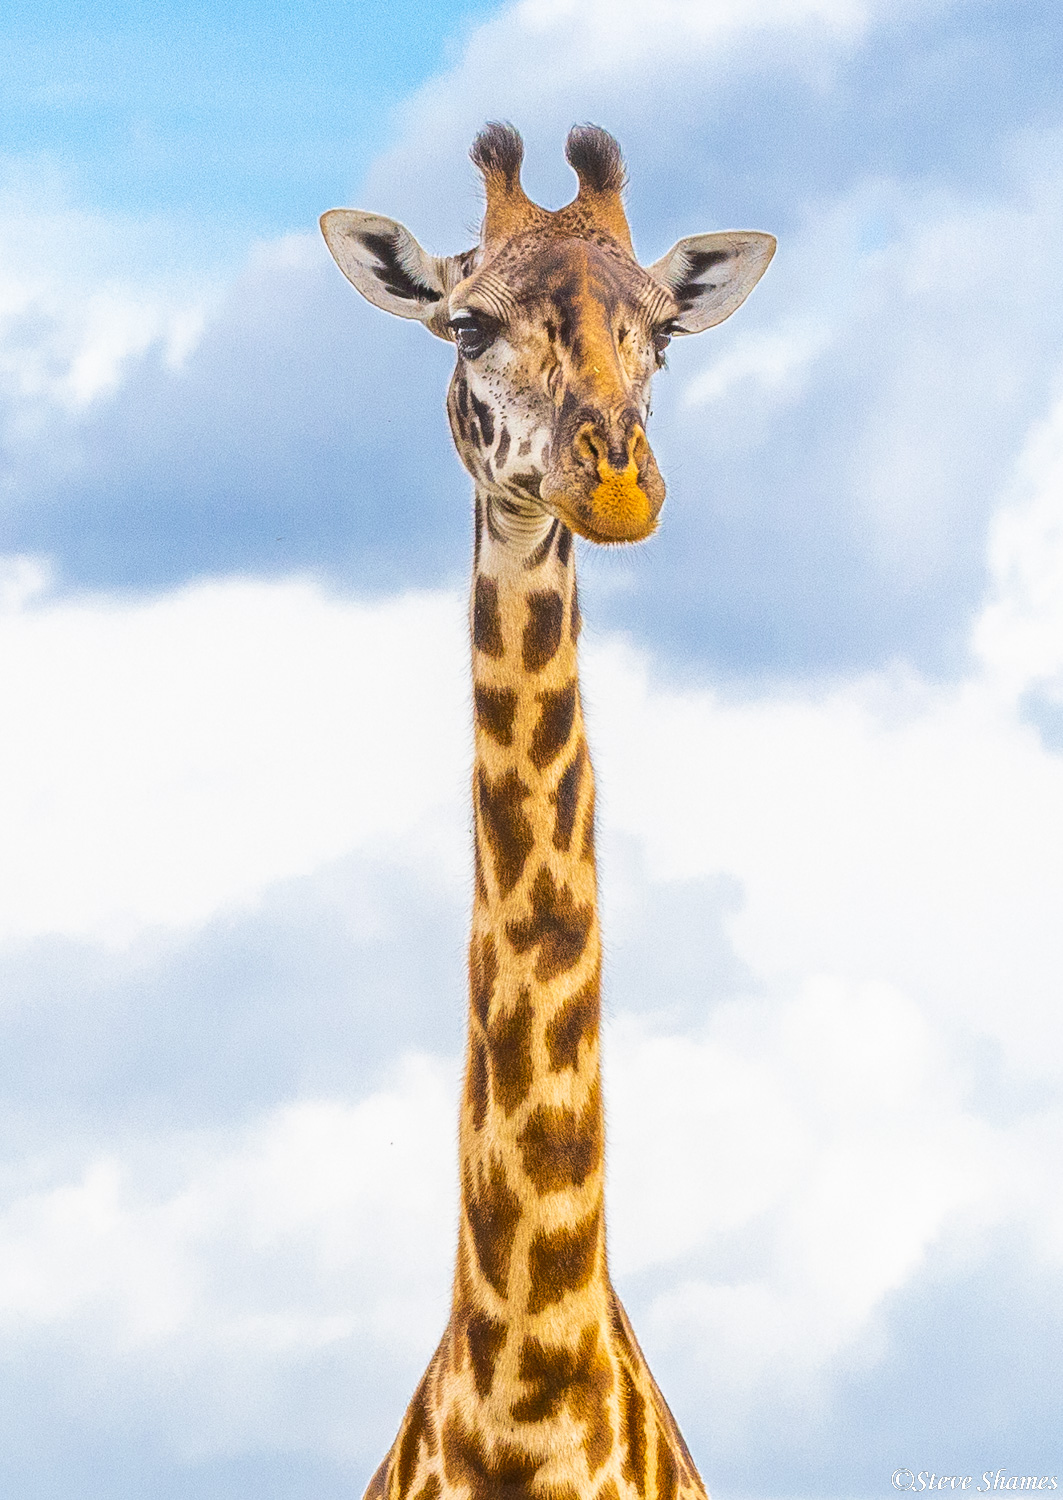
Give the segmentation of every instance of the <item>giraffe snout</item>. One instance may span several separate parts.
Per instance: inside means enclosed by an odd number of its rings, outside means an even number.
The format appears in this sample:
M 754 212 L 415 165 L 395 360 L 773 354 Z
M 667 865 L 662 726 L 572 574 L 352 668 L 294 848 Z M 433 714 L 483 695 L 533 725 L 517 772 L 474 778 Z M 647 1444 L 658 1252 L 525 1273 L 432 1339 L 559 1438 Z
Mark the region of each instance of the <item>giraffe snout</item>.
M 542 498 L 578 533 L 597 542 L 635 542 L 652 534 L 666 491 L 638 414 L 627 410 L 614 417 L 584 413 L 568 441 L 557 444 L 557 458 L 542 485 Z

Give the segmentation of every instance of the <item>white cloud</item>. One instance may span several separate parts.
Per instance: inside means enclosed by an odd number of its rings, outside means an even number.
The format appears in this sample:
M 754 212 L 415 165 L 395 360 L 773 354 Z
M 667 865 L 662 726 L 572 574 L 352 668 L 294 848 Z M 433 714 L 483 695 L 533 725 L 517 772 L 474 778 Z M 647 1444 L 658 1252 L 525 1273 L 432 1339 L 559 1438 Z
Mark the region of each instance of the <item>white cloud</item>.
M 398 848 L 413 839 L 420 857 L 440 857 L 438 831 L 459 821 L 468 748 L 463 607 L 453 595 L 412 595 L 370 607 L 331 597 L 311 582 L 225 581 L 130 604 L 101 598 L 26 600 L 35 579 L 26 561 L 8 568 L 9 609 L 0 618 L 0 691 L 8 722 L 20 726 L 0 750 L 0 816 L 6 832 L 0 859 L 0 932 L 7 938 L 57 933 L 121 941 L 151 923 L 192 923 L 355 848 Z
M 172 368 L 178 366 L 196 342 L 217 294 L 217 278 L 202 266 L 168 221 L 104 214 L 73 204 L 67 183 L 53 171 L 0 160 L 0 389 L 13 405 L 7 437 L 10 442 L 35 431 L 42 404 L 75 412 L 119 386 L 129 361 L 157 344 Z
M 830 343 L 830 332 L 825 328 L 797 326 L 769 333 L 756 331 L 738 334 L 727 349 L 686 385 L 682 398 L 683 406 L 692 407 L 710 404 L 727 396 L 745 381 L 756 382 L 770 389 L 796 383 L 796 379 Z
M 990 674 L 1013 696 L 1029 686 L 1047 685 L 1063 696 L 1063 398 L 1059 399 L 1045 422 L 1037 425 L 1019 461 L 1012 493 L 994 520 L 990 542 L 990 561 L 994 586 L 974 633 L 975 646 Z
M 691 48 L 702 50 L 737 34 L 816 27 L 843 37 L 859 33 L 879 7 L 867 0 L 744 0 L 662 0 L 650 10 L 629 0 L 522 0 L 510 10 L 511 24 L 534 35 L 550 34 L 558 43 L 578 32 L 583 40 L 583 48 L 564 47 L 570 65 L 587 72 L 602 67 L 625 72 L 637 65 L 641 66 L 656 53 L 672 53 L 686 58 Z
M 362 1331 L 420 1344 L 418 1304 L 450 1265 L 450 1247 L 423 1235 L 424 1225 L 454 1219 L 453 1068 L 434 1059 L 408 1057 L 389 1085 L 353 1104 L 308 1098 L 282 1107 L 233 1135 L 176 1136 L 139 1143 L 139 1161 L 114 1154 L 90 1156 L 74 1181 L 11 1195 L 0 1219 L 0 1322 L 49 1323 L 96 1313 L 112 1350 L 154 1345 L 180 1334 L 195 1341 L 299 1348 Z M 271 1275 L 291 1258 L 302 1270 L 286 1288 L 271 1282 Z M 269 1268 L 264 1281 L 249 1268 L 256 1256 Z M 178 1178 L 177 1191 L 159 1190 L 158 1178 Z M 247 1261 L 247 1269 L 233 1276 L 235 1261 Z M 149 1144 L 152 1181 L 144 1178 Z
M 119 1403 L 128 1385 L 138 1403 L 145 1377 L 167 1410 L 160 1423 L 174 1449 L 189 1456 L 300 1442 L 305 1424 L 319 1418 L 297 1394 L 278 1412 L 275 1387 L 285 1373 L 339 1347 L 365 1389 L 358 1408 L 342 1410 L 343 1385 L 318 1441 L 336 1455 L 370 1449 L 375 1437 L 363 1411 L 379 1396 L 379 1377 L 424 1359 L 426 1340 L 445 1323 L 447 1286 L 455 1233 L 454 1067 L 432 1059 L 408 1057 L 381 1088 L 354 1104 L 308 1098 L 275 1110 L 238 1132 L 164 1136 L 138 1142 L 135 1152 L 90 1154 L 76 1178 L 27 1189 L 16 1184 L 0 1214 L 0 1326 L 28 1347 L 48 1329 L 66 1329 L 69 1358 L 109 1370 Z M 99 1416 L 104 1425 L 113 1418 L 109 1398 Z
M 776 984 L 810 973 L 835 973 L 857 982 L 883 980 L 996 1038 L 1023 1068 L 1057 1070 L 1058 990 L 1063 963 L 1063 761 L 1044 750 L 1035 731 L 981 681 L 933 690 L 923 682 L 885 677 L 852 683 L 818 695 L 793 693 L 738 704 L 709 693 L 657 690 L 632 655 L 616 645 L 591 662 L 590 683 L 606 818 L 644 843 L 656 879 L 727 873 L 743 891 L 742 909 L 727 924 L 738 953 L 754 973 Z
M 550 138 L 555 159 L 558 138 L 577 118 L 592 117 L 614 122 L 630 113 L 644 129 L 684 130 L 691 107 L 698 108 L 721 77 L 747 66 L 766 73 L 798 72 L 814 87 L 821 87 L 838 59 L 851 51 L 880 16 L 896 17 L 902 6 L 867 0 L 673 0 L 648 8 L 631 0 L 520 0 L 472 30 L 456 64 L 425 85 L 403 106 L 399 141 L 377 159 L 363 187 L 364 198 L 386 213 L 401 213 L 418 203 L 424 233 L 454 235 L 462 217 L 476 212 L 476 201 L 462 159 L 474 132 L 489 118 L 512 118 L 522 126 L 532 147 Z M 533 192 L 562 199 L 574 184 L 560 160 L 544 162 L 531 150 L 526 175 Z M 903 10 L 910 13 L 939 9 L 939 0 L 904 0 Z M 687 100 L 693 89 L 698 106 Z
M 974 1246 L 998 1224 L 1036 1226 L 1053 1195 L 1059 1120 L 1042 1121 L 1036 1147 L 1026 1127 L 998 1128 L 983 1120 L 949 1036 L 913 1001 L 883 983 L 854 984 L 823 977 L 805 980 L 798 992 L 720 1006 L 701 1037 L 653 1035 L 641 1022 L 623 1021 L 614 1029 L 607 1055 L 612 1151 L 612 1245 L 619 1278 L 657 1270 L 645 1302 L 646 1332 L 659 1349 L 677 1350 L 729 1405 L 760 1384 L 794 1397 L 867 1332 L 883 1299 L 919 1273 L 928 1249 L 943 1235 L 961 1230 Z M 1059 1263 L 1063 1242 L 1058 1236 L 1044 1249 Z

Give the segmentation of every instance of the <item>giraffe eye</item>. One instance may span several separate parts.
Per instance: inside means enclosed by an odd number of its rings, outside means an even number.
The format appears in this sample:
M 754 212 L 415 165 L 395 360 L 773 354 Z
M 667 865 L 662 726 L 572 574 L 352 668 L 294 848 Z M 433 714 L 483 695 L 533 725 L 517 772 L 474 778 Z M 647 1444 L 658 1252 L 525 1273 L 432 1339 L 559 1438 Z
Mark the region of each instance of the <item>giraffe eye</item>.
M 671 341 L 672 335 L 669 324 L 657 329 L 653 336 L 653 344 L 657 366 L 660 369 L 665 364 L 665 352 Z
M 484 353 L 497 337 L 498 327 L 492 320 L 463 311 L 450 321 L 449 326 L 460 354 L 465 359 L 474 360 Z

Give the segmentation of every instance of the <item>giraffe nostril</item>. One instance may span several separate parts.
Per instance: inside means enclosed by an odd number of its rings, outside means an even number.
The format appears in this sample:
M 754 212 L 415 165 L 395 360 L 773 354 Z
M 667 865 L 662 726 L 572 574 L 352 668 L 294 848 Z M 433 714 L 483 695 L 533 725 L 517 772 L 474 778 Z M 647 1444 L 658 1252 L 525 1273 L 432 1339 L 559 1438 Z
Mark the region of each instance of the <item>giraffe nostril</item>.
M 571 444 L 571 453 L 578 464 L 597 478 L 604 467 L 615 473 L 623 473 L 633 461 L 640 467 L 650 452 L 641 424 L 635 413 L 629 410 L 621 413 L 588 418 L 581 423 Z
M 601 460 L 608 458 L 608 447 L 600 433 L 593 427 L 587 424 L 580 429 L 572 445 L 574 455 L 580 463 L 596 474 Z

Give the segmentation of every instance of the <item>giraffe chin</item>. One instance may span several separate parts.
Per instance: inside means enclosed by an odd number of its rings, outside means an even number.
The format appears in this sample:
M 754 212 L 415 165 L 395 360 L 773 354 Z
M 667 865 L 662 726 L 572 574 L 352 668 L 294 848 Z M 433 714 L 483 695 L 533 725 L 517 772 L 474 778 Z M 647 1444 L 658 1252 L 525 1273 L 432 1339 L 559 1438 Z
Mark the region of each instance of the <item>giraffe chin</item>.
M 542 498 L 549 508 L 575 532 L 589 541 L 601 544 L 635 543 L 647 539 L 656 529 L 658 516 L 664 497 L 664 486 L 658 475 L 652 475 L 656 483 L 648 482 L 648 475 L 641 482 L 635 464 L 631 463 L 625 471 L 614 471 L 603 465 L 600 471 L 600 482 L 589 491 L 570 485 L 554 489 L 547 478 L 542 485 Z

